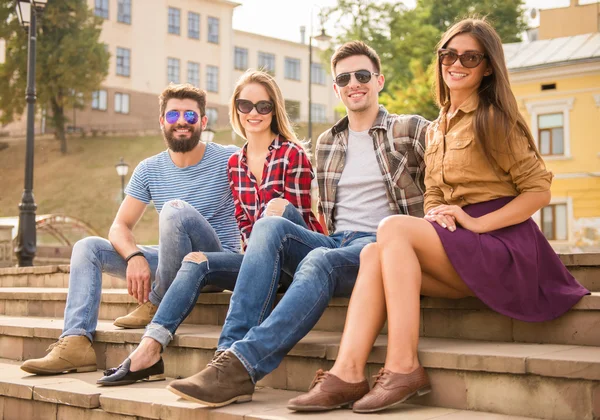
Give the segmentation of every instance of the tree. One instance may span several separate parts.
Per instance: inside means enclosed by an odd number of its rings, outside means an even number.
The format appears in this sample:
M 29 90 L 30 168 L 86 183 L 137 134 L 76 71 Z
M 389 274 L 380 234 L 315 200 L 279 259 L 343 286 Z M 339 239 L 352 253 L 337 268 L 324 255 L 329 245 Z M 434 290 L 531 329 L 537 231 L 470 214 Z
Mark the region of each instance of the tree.
M 42 15 L 38 20 L 36 66 L 36 90 L 38 107 L 48 108 L 50 121 L 55 130 L 55 137 L 61 141 L 61 152 L 67 153 L 65 130 L 67 119 L 65 114 L 67 110 L 81 106 L 81 101 L 89 101 L 93 91 L 97 90 L 107 75 L 109 54 L 99 39 L 101 31 L 102 19 L 95 16 L 85 0 L 50 1 Z M 22 114 L 26 104 L 24 99 L 26 90 L 27 68 L 28 34 L 20 27 L 14 12 L 14 2 L 10 0 L 0 0 L 0 22 L 5 22 L 0 29 L 0 38 L 6 39 L 6 61 L 0 66 L 0 122 L 6 123 L 12 121 L 15 115 Z
M 438 112 L 434 99 L 432 87 L 436 45 L 444 32 L 459 19 L 470 16 L 484 16 L 494 25 L 504 43 L 518 41 L 521 33 L 526 29 L 526 21 L 523 12 L 523 0 L 418 0 L 415 9 L 409 9 L 397 1 L 384 3 L 365 0 L 338 0 L 337 6 L 324 11 L 327 20 L 335 22 L 338 34 L 334 43 L 339 44 L 352 40 L 363 40 L 377 51 L 382 61 L 382 71 L 386 77 L 386 86 L 380 98 L 390 112 L 401 113 L 419 114 L 429 119 L 437 118 Z

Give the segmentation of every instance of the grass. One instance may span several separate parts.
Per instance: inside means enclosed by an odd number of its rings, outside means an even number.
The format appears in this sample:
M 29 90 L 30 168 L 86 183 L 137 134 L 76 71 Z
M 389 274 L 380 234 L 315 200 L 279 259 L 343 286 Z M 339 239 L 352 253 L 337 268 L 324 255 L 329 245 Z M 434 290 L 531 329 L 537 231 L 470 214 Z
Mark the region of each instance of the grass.
M 68 140 L 68 155 L 61 155 L 59 142 L 53 139 L 36 139 L 34 171 L 34 196 L 38 208 L 36 214 L 60 214 L 75 217 L 87 223 L 101 235 L 105 237 L 121 202 L 121 181 L 115 170 L 115 165 L 121 156 L 130 166 L 128 179 L 134 168 L 140 161 L 165 149 L 162 137 L 157 135 L 142 137 L 89 137 L 85 138 L 73 137 Z M 8 147 L 0 150 L 0 217 L 18 216 L 24 180 L 25 141 L 8 141 Z M 158 215 L 154 208 L 149 206 L 134 231 L 137 242 L 141 244 L 158 244 Z M 231 131 L 220 131 L 215 136 L 214 142 L 232 144 Z M 326 129 L 327 125 L 314 126 L 314 133 L 320 133 Z M 306 127 L 299 126 L 298 132 L 301 139 L 306 135 Z M 238 138 L 233 143 L 243 145 L 242 139 Z

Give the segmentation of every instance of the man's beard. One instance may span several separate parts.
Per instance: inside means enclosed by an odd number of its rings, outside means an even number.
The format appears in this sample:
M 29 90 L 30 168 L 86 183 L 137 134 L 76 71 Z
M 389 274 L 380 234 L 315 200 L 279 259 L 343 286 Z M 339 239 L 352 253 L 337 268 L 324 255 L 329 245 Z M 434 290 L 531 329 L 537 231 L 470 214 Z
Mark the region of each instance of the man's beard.
M 163 126 L 163 130 L 162 128 L 165 143 L 170 150 L 176 153 L 185 153 L 190 151 L 194 149 L 198 144 L 200 140 L 202 129 L 195 129 L 194 127 L 186 126 L 172 126 L 168 132 Z M 176 138 L 175 130 L 179 128 L 188 128 L 191 130 L 191 134 L 189 138 L 185 139 L 181 138 Z

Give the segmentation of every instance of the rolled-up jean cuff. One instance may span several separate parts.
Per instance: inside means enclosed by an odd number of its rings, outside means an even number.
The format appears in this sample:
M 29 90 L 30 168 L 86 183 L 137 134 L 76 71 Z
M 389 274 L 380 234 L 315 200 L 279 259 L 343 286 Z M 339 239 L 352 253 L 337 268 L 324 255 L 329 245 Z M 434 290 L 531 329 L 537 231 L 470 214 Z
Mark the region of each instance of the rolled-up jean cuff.
M 86 332 L 86 330 L 77 328 L 78 329 L 72 329 L 65 331 L 61 334 L 59 338 L 63 338 L 69 336 L 86 336 L 93 344 L 93 338 L 91 334 Z
M 170 342 L 174 338 L 170 331 L 163 326 L 159 324 L 154 323 L 150 323 L 146 328 L 146 332 L 144 334 L 142 338 L 149 337 L 155 340 L 162 345 L 162 350 L 164 351 Z
M 246 370 L 247 370 L 250 377 L 253 383 L 256 384 L 255 375 L 256 373 L 254 369 L 250 366 L 248 361 L 237 351 L 236 351 L 233 347 L 228 350 L 231 352 L 238 358 Z

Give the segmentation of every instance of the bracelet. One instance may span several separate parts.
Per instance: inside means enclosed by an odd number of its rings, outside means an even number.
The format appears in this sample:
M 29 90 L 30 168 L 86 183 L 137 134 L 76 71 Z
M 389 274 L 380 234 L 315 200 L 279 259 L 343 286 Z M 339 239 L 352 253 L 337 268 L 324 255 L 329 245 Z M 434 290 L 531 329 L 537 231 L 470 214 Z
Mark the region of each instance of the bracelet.
M 143 252 L 138 250 L 139 251 L 134 252 L 126 257 L 125 260 L 126 263 L 128 263 L 130 259 L 137 256 L 141 256 L 145 258 L 145 256 Z

